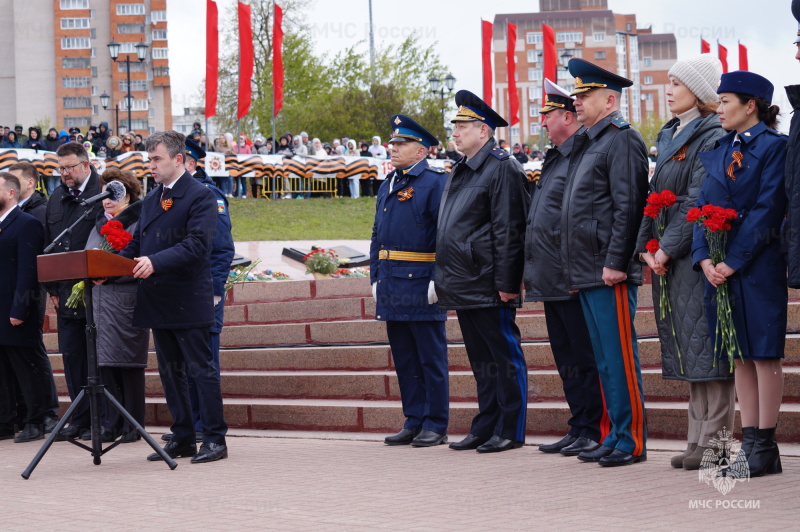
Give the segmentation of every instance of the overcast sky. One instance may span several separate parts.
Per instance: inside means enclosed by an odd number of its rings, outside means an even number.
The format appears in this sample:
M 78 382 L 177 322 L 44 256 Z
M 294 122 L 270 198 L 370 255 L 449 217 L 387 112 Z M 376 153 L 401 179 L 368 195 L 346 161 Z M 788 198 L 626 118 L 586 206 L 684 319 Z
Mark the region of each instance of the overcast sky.
M 669 0 L 609 0 L 609 9 L 617 13 L 637 15 L 637 24 L 640 28 L 652 26 L 655 33 L 676 33 L 679 59 L 699 54 L 701 33 L 712 45 L 712 52 L 716 50 L 716 39 L 729 49 L 729 66 L 732 71 L 738 67 L 737 40 L 748 46 L 750 70 L 766 77 L 776 86 L 774 102 L 784 110 L 788 107 L 782 86 L 800 82 L 800 65 L 794 59 L 797 24 L 791 15 L 790 0 Z M 434 44 L 443 62 L 457 79 L 456 89 L 466 89 L 481 94 L 480 36 L 480 19 L 493 20 L 498 13 L 524 13 L 539 9 L 537 0 L 451 0 L 435 2 L 419 0 L 392 1 L 372 0 L 376 47 L 401 41 L 413 30 L 422 36 L 424 45 Z M 202 104 L 197 100 L 198 88 L 204 77 L 205 45 L 205 3 L 198 0 L 169 0 L 167 4 L 170 33 L 170 62 L 174 113 L 181 113 L 185 106 Z M 369 5 L 367 0 L 340 0 L 336 2 L 317 0 L 307 15 L 318 54 L 331 57 L 338 51 L 363 40 L 364 50 L 368 50 Z M 221 15 L 236 0 L 217 0 Z M 781 129 L 789 129 L 787 117 Z

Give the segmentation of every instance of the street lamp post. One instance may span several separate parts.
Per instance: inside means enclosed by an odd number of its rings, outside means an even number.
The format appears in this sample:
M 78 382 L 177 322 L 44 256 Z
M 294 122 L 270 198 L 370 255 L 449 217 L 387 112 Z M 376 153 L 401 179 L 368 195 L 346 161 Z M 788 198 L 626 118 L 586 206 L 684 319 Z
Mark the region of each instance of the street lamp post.
M 431 92 L 440 94 L 441 102 L 442 121 L 443 127 L 446 127 L 444 123 L 445 121 L 445 111 L 446 107 L 445 102 L 445 86 L 450 94 L 453 91 L 456 79 L 452 74 L 448 74 L 444 80 L 444 85 L 442 85 L 442 81 L 434 76 L 428 80 L 431 88 Z
M 101 104 L 104 110 L 108 108 L 110 97 L 105 91 L 100 97 Z M 119 132 L 119 106 L 116 102 L 114 106 L 115 118 L 115 131 Z
M 130 60 L 130 57 L 127 53 L 125 58 L 127 77 L 127 93 L 125 97 L 128 114 L 128 119 L 126 133 L 132 130 L 132 105 L 133 97 L 131 93 Z M 107 44 L 112 59 L 115 63 L 120 55 L 121 45 L 113 40 Z M 135 47 L 138 60 L 140 63 L 145 60 L 148 48 L 148 45 L 143 42 L 139 42 Z M 120 134 L 119 125 L 117 122 L 117 133 Z

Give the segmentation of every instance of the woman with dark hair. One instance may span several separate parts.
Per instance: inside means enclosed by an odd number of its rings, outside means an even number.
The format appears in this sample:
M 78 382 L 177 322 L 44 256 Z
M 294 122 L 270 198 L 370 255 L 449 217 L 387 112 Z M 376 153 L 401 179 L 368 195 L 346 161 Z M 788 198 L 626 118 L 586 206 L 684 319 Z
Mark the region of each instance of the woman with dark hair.
M 42 138 L 41 134 L 41 130 L 37 127 L 29 127 L 29 135 L 23 147 L 27 149 L 42 150 L 47 150 L 46 144 Z
M 784 172 L 787 137 L 775 131 L 779 109 L 771 103 L 774 87 L 766 78 L 747 71 L 736 71 L 722 75 L 719 88 L 720 104 L 717 111 L 723 128 L 729 132 L 718 140 L 714 150 L 699 155 L 707 173 L 696 206 L 712 205 L 736 210 L 737 216 L 727 234 L 724 260 L 716 264 L 712 262 L 707 239 L 699 226 L 694 227 L 693 262 L 706 276 L 705 305 L 712 345 L 717 346 L 717 287 L 727 282 L 732 308 L 732 320 L 741 354 L 735 357 L 735 385 L 742 421 L 742 451 L 747 458 L 751 478 L 781 472 L 782 468 L 775 434 L 783 392 L 782 359 L 784 355 L 787 320 L 787 267 L 781 248 L 780 233 L 787 202 L 784 185 Z M 728 364 L 729 353 L 721 352 L 718 364 Z
M 22 146 L 18 139 L 16 132 L 11 129 L 7 134 L 5 142 L 4 140 L 1 145 L 0 143 L 0 148 L 13 149 L 21 149 Z
M 686 451 L 672 458 L 671 467 L 698 470 L 706 450 L 715 447 L 709 442 L 723 429 L 732 429 L 735 414 L 733 377 L 728 364 L 716 362 L 704 310 L 703 296 L 705 287 L 704 275 L 694 269 L 691 253 L 694 225 L 686 220 L 687 211 L 694 206 L 707 174 L 699 158 L 700 154 L 712 150 L 724 132 L 716 113 L 718 97 L 716 93 L 723 67 L 719 60 L 707 53 L 699 56 L 676 62 L 669 72 L 669 83 L 666 93 L 670 111 L 676 116 L 663 126 L 657 137 L 658 157 L 649 192 L 661 193 L 668 190 L 678 196 L 675 205 L 666 209 L 663 234 L 658 235 L 654 218 L 644 216 L 637 244 L 640 259 L 648 264 L 653 272 L 652 290 L 654 306 L 658 307 L 662 297 L 667 297 L 673 311 L 672 316 L 656 313 L 662 360 L 662 375 L 664 379 L 681 380 L 689 383 L 688 440 Z M 651 254 L 645 245 L 652 239 L 659 239 L 659 249 Z M 657 276 L 666 276 L 668 291 L 663 294 Z
M 102 381 L 106 388 L 142 426 L 145 420 L 145 372 L 149 339 L 149 330 L 132 326 L 133 313 L 136 302 L 137 282 L 132 276 L 96 281 L 92 293 L 97 336 L 96 340 L 98 363 Z M 87 241 L 85 249 L 107 248 L 106 239 L 101 232 L 110 221 L 120 222 L 125 231 L 133 235 L 141 213 L 141 184 L 132 172 L 109 168 L 99 177 L 104 190 L 112 180 L 124 184 L 126 195 L 117 201 L 107 198 L 103 200 L 103 208 Z M 104 441 L 113 441 L 119 435 L 123 435 L 122 441 L 126 443 L 138 440 L 140 436 L 111 405 L 107 403 L 102 420 L 102 437 Z

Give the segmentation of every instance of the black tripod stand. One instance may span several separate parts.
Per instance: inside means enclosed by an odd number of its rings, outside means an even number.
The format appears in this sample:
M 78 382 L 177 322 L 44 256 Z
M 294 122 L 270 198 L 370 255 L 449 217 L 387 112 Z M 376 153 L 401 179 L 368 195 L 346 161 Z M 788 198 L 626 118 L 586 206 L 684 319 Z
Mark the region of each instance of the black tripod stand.
M 101 383 L 98 373 L 96 341 L 96 327 L 93 316 L 92 285 L 91 277 L 87 276 L 84 280 L 85 286 L 84 294 L 87 324 L 86 329 L 88 369 L 88 383 L 80 392 L 31 462 L 22 474 L 23 479 L 28 479 L 35 468 L 44 456 L 77 407 L 85 400 L 89 400 L 91 437 L 92 447 L 87 446 L 73 439 L 68 439 L 69 442 L 90 452 L 93 457 L 93 463 L 98 466 L 101 462 L 101 456 L 122 442 L 118 440 L 105 449 L 102 448 L 99 402 L 101 396 L 105 396 L 111 405 L 147 442 L 165 461 L 172 471 L 176 468 L 177 464 L 127 411 Z M 40 256 L 40 266 L 42 257 L 55 258 L 68 255 L 86 255 L 85 263 L 91 262 L 88 257 L 107 255 L 119 260 L 127 260 L 104 251 L 92 250 L 91 251 L 67 253 L 54 255 Z M 89 274 L 93 277 L 104 277 L 107 275 L 91 273 L 92 267 L 88 266 Z M 40 280 L 48 281 L 53 279 L 43 279 L 40 272 Z M 65 266 L 64 272 L 71 269 Z

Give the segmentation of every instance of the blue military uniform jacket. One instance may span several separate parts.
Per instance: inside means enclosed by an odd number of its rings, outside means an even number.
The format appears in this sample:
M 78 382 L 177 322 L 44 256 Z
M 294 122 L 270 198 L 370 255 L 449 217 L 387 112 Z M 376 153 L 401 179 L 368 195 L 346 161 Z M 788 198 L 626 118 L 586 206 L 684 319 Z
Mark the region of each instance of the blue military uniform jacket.
M 739 136 L 740 143 L 732 147 L 735 132 L 730 132 L 718 140 L 716 149 L 698 155 L 708 173 L 695 206 L 711 205 L 735 209 L 739 215 L 728 232 L 725 263 L 736 271 L 728 280 L 732 303 L 733 320 L 744 356 L 767 357 L 783 357 L 787 317 L 787 297 L 786 264 L 781 250 L 780 233 L 787 202 L 784 186 L 784 173 L 787 137 L 767 128 L 765 123 L 761 122 Z M 708 245 L 702 229 L 698 225 L 694 229 L 692 259 L 695 264 L 710 257 Z M 713 344 L 716 325 L 716 289 L 706 281 L 705 299 L 707 316 Z M 734 167 L 735 182 L 726 173 L 735 150 L 742 153 L 742 168 Z
M 212 240 L 217 221 L 217 208 L 214 194 L 191 176 L 187 171 L 174 183 L 170 196 L 172 203 L 166 211 L 161 204 L 162 186 L 157 186 L 145 198 L 140 219 L 131 242 L 119 255 L 130 258 L 149 256 L 155 273 L 148 278 L 139 280 L 137 295 L 137 304 L 134 315 L 134 326 L 169 329 L 209 327 L 214 323 L 213 298 L 210 257 Z
M 446 178 L 442 169 L 428 167 L 427 160 L 422 160 L 406 171 L 396 170 L 388 175 L 379 190 L 376 203 L 376 215 L 372 235 L 370 251 L 370 267 L 371 283 L 378 283 L 377 292 L 376 318 L 383 321 L 446 321 L 446 312 L 435 305 L 428 304 L 427 294 L 429 283 L 433 279 L 435 263 L 388 260 L 379 260 L 379 251 L 390 250 L 413 252 L 434 252 L 439 208 L 443 188 Z M 391 193 L 389 189 L 392 176 L 396 176 Z
M 43 302 L 37 276 L 37 255 L 42 254 L 44 238 L 44 227 L 37 219 L 15 207 L 8 214 L 0 225 L 0 345 L 25 346 L 33 346 L 41 341 L 42 311 Z M 12 326 L 9 318 L 21 319 L 24 323 L 19 326 Z

